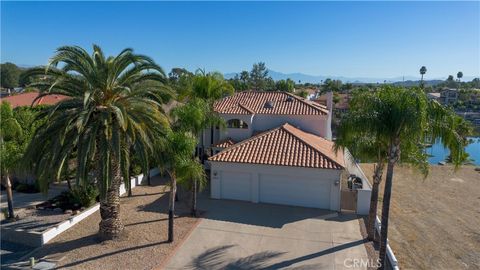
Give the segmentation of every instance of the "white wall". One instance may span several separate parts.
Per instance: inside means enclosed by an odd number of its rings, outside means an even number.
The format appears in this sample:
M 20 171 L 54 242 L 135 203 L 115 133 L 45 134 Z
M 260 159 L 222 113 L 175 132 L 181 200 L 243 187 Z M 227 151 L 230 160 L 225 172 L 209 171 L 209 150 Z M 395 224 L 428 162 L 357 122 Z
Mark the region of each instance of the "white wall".
M 221 117 L 225 119 L 225 121 L 227 121 L 231 119 L 239 119 L 243 121 L 248 124 L 248 129 L 234 128 L 226 128 L 220 131 L 220 140 L 230 137 L 231 138 L 237 142 L 247 139 L 251 137 L 254 129 L 253 130 L 252 125 L 253 115 L 246 115 L 226 114 L 220 114 Z
M 288 122 L 290 124 L 301 129 L 301 130 L 323 137 L 325 137 L 327 134 L 326 126 L 327 116 L 317 115 L 277 115 L 257 114 L 253 116 L 253 129 L 256 131 L 263 131 L 278 127 Z
M 261 174 L 277 174 L 291 177 L 293 182 L 297 178 L 316 178 L 330 181 L 330 210 L 339 211 L 340 209 L 340 178 L 342 170 L 319 169 L 285 166 L 278 166 L 254 164 L 233 163 L 223 162 L 214 162 L 210 161 L 211 165 L 211 197 L 219 199 L 221 198 L 221 187 L 222 175 L 224 171 L 233 172 L 246 172 L 250 174 L 250 181 L 252 181 L 252 195 L 251 202 L 259 202 L 259 183 Z

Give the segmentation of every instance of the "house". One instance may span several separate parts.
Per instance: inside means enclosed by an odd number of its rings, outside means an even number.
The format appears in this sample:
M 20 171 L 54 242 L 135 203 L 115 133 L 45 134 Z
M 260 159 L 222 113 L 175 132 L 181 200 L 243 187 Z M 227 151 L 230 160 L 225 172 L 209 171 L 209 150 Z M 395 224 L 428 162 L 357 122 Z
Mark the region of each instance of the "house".
M 427 93 L 427 98 L 431 100 L 435 100 L 440 102 L 441 93 L 437 92 L 430 92 L 432 93 Z
M 208 146 L 214 149 L 214 155 L 209 158 L 211 178 L 211 198 L 229 199 L 319 208 L 340 211 L 341 187 L 341 176 L 346 167 L 343 152 L 334 152 L 331 137 L 331 117 L 332 103 L 330 97 L 326 106 L 315 103 L 285 92 L 238 92 L 232 96 L 224 98 L 214 104 L 214 109 L 228 123 L 225 130 L 217 129 L 205 132 L 205 143 L 212 141 Z
M 39 95 L 39 93 L 35 91 L 32 92 L 22 93 L 2 98 L 1 98 L 0 102 L 5 102 L 3 101 L 9 102 L 13 109 L 14 108 L 23 106 L 42 105 L 53 105 L 68 97 L 59 95 L 48 95 L 34 101 Z
M 349 108 L 350 95 L 348 94 L 334 94 L 333 101 L 333 111 L 337 114 L 339 114 L 347 112 Z M 324 94 L 313 100 L 313 101 L 319 104 L 327 105 L 328 94 Z
M 445 88 L 441 91 L 440 92 L 440 97 L 439 102 L 442 104 L 447 106 L 456 103 L 458 99 L 458 91 L 455 89 L 449 88 Z

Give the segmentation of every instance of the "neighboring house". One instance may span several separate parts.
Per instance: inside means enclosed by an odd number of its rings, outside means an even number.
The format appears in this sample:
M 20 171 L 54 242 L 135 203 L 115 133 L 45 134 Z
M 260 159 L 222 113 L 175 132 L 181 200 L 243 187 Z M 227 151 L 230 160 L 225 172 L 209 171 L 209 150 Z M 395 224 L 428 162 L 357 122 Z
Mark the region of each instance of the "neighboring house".
M 338 101 L 333 103 L 333 111 L 337 114 L 341 114 L 347 112 L 349 108 L 350 95 L 348 94 L 335 94 L 333 99 L 338 98 Z M 328 94 L 324 94 L 313 100 L 313 101 L 319 104 L 327 105 Z
M 447 106 L 456 103 L 458 99 L 458 91 L 455 89 L 449 88 L 445 88 L 441 91 L 440 92 L 440 97 L 439 102 L 442 104 Z
M 215 154 L 209 158 L 211 173 L 211 198 L 230 199 L 320 208 L 340 211 L 341 176 L 345 169 L 345 161 L 341 151 L 336 154 L 333 150 L 333 143 L 331 139 L 331 97 L 327 107 L 284 92 L 241 92 L 216 102 L 214 106 L 215 111 L 228 122 L 225 130 L 215 129 L 209 138 L 207 130 L 204 143 L 212 141 L 209 145 Z
M 34 100 L 39 96 L 39 92 L 32 92 L 22 93 L 6 97 L 0 99 L 0 102 L 8 101 L 13 108 L 24 106 L 47 105 L 53 105 L 68 97 L 59 95 L 48 95 L 36 100 L 34 105 Z
M 439 101 L 440 102 L 441 93 L 437 92 L 433 92 L 431 93 L 427 93 L 427 95 L 428 99 L 433 100 Z

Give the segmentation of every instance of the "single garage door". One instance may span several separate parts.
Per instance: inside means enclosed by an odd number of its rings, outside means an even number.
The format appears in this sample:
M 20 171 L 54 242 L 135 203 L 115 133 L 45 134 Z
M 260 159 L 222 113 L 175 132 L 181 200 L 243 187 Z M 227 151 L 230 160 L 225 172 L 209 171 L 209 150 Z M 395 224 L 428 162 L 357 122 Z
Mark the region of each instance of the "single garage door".
M 259 187 L 260 201 L 268 203 L 292 205 L 317 208 L 330 209 L 330 185 L 329 181 L 319 179 L 307 178 L 298 178 L 281 175 L 261 174 Z
M 223 171 L 221 181 L 221 198 L 226 199 L 242 200 L 251 201 L 251 174 L 243 172 L 233 172 Z

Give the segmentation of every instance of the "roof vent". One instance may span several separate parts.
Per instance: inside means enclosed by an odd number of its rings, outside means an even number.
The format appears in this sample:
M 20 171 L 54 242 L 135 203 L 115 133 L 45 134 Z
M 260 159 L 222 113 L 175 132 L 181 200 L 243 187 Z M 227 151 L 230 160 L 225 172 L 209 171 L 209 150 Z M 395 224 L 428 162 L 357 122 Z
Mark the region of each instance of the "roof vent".
M 270 109 L 274 107 L 274 102 L 272 101 L 267 101 L 264 106 L 264 108 L 270 108 Z
M 289 95 L 286 99 L 287 102 L 292 102 L 293 101 L 293 97 Z

